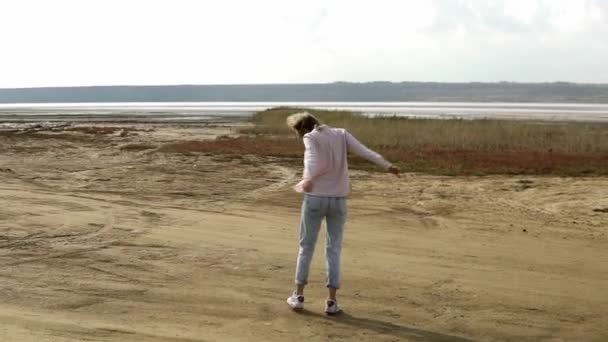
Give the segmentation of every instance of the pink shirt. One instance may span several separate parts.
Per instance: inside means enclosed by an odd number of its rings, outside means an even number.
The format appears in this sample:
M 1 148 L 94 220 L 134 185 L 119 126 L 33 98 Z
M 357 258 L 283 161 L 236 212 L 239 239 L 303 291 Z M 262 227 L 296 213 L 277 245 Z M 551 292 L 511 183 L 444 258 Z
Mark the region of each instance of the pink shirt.
M 313 131 L 304 135 L 303 140 L 305 146 L 303 179 L 311 179 L 314 188 L 306 194 L 318 196 L 335 197 L 347 197 L 351 190 L 347 158 L 348 151 L 354 153 L 386 169 L 392 165 L 379 154 L 371 150 L 361 143 L 343 128 L 333 128 L 325 125 L 317 126 Z

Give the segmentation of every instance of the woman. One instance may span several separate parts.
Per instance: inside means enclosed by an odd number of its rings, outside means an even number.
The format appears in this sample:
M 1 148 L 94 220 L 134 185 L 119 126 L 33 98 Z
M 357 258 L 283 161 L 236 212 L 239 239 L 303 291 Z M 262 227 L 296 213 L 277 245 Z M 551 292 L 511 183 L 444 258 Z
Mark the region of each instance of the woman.
M 387 161 L 382 156 L 366 147 L 344 129 L 321 125 L 318 119 L 309 113 L 304 112 L 291 115 L 287 119 L 287 125 L 302 138 L 305 146 L 303 180 L 294 188 L 299 192 L 305 193 L 301 215 L 299 252 L 297 260 L 295 282 L 296 288 L 292 295 L 287 299 L 287 303 L 295 310 L 302 310 L 304 306 L 304 288 L 307 283 L 310 266 L 322 221 L 325 217 L 327 229 L 326 249 L 328 298 L 325 307 L 325 312 L 330 315 L 341 312 L 337 302 L 336 294 L 340 286 L 340 258 L 344 224 L 346 220 L 347 209 L 346 198 L 350 192 L 350 181 L 348 172 L 347 155 L 350 151 L 376 164 L 399 177 L 400 170 Z

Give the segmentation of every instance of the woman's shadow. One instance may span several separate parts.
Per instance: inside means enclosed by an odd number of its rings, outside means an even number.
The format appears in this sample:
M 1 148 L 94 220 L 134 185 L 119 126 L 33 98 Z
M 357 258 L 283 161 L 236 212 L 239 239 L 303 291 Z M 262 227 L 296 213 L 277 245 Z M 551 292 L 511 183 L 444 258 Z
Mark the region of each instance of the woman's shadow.
M 474 340 L 458 336 L 439 333 L 429 331 L 395 324 L 378 320 L 368 318 L 356 317 L 344 312 L 334 316 L 329 316 L 305 310 L 300 313 L 305 316 L 315 317 L 317 319 L 330 319 L 339 324 L 343 324 L 362 329 L 374 331 L 381 334 L 391 335 L 399 338 L 403 338 L 408 340 L 415 341 L 446 342 L 474 342 Z

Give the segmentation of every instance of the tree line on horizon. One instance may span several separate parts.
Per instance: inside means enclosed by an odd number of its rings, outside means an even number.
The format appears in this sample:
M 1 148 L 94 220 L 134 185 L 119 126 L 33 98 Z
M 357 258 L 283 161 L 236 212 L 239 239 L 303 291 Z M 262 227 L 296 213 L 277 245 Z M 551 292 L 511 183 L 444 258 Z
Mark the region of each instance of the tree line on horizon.
M 364 83 L 337 82 L 318 84 L 269 84 L 247 85 L 181 85 L 159 86 L 107 86 L 0 89 L 0 103 L 107 102 L 171 102 L 242 101 L 255 102 L 259 101 L 278 102 L 288 101 L 299 102 L 395 102 L 399 101 L 478 102 L 550 102 L 573 103 L 608 103 L 608 84 L 584 84 L 560 82 L 546 83 L 518 83 L 508 82 L 486 83 L 479 82 L 463 83 L 417 82 L 368 82 Z

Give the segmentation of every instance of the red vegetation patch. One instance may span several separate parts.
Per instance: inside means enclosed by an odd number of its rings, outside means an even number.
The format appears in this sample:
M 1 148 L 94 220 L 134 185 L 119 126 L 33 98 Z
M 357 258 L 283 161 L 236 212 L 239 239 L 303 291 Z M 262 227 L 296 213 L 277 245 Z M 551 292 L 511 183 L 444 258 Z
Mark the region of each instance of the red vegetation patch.
M 573 153 L 546 151 L 524 150 L 500 151 L 483 151 L 431 148 L 426 148 L 410 150 L 398 148 L 385 147 L 377 150 L 390 161 L 400 166 L 404 171 L 436 174 L 459 175 L 508 174 L 544 174 L 578 176 L 589 175 L 608 175 L 608 153 Z M 302 158 L 304 148 L 301 141 L 297 139 L 281 138 L 265 138 L 240 137 L 201 141 L 190 141 L 166 145 L 161 148 L 161 152 L 181 153 L 204 152 L 221 154 L 256 155 L 295 158 Z M 351 165 L 357 168 L 373 169 L 373 165 L 360 158 L 356 157 L 351 159 Z
M 296 139 L 276 138 L 278 139 L 266 138 L 256 138 L 240 137 L 238 138 L 220 138 L 215 140 L 191 141 L 169 144 L 160 148 L 161 152 L 183 153 L 200 152 L 207 152 L 225 154 L 231 154 L 248 155 L 246 154 L 284 157 L 301 157 L 304 150 L 302 142 Z
M 496 151 L 454 150 L 442 149 L 422 149 L 420 150 L 386 150 L 380 151 L 390 160 L 396 160 L 398 164 L 414 171 L 428 172 L 446 174 L 544 174 L 567 175 L 608 175 L 608 154 L 578 153 L 526 150 Z
M 148 150 L 156 148 L 156 146 L 155 145 L 147 144 L 139 143 L 141 144 L 130 144 L 120 147 L 121 150 L 126 151 L 139 151 Z
M 87 134 L 104 135 L 112 134 L 118 131 L 128 130 L 127 128 L 117 127 L 95 126 L 89 126 L 87 127 L 74 127 L 63 129 L 66 131 L 75 131 Z

